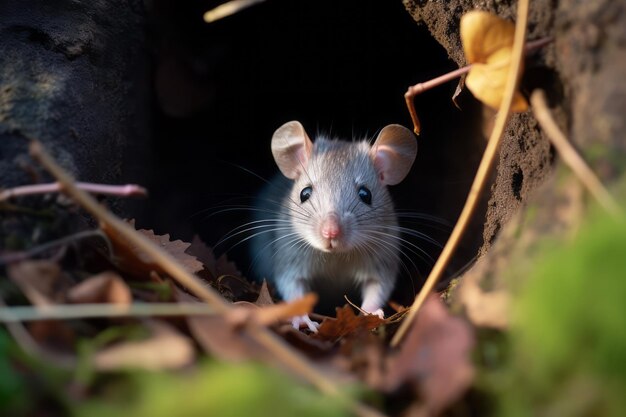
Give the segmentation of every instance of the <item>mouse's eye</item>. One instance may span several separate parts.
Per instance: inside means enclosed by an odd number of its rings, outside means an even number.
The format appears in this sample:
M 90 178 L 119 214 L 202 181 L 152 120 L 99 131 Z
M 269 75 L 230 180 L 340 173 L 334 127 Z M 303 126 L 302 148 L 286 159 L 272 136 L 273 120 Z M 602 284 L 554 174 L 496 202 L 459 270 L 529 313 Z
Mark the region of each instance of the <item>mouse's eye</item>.
M 358 195 L 361 200 L 362 201 L 370 206 L 371 204 L 372 197 L 371 192 L 367 187 L 363 186 L 360 186 L 358 190 Z
M 306 201 L 311 197 L 312 193 L 312 187 L 310 186 L 306 186 L 308 187 L 303 188 L 300 194 L 300 199 L 302 204 L 303 203 Z

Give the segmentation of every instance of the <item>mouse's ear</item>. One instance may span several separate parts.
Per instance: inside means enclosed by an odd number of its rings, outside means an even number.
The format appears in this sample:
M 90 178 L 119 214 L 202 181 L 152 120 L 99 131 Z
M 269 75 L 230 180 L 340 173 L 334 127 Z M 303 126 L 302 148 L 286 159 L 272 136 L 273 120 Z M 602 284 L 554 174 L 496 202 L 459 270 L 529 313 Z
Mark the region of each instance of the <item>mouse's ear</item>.
M 371 149 L 370 154 L 374 162 L 374 165 L 381 181 L 385 185 L 394 185 L 402 181 L 408 173 L 415 159 L 417 152 L 417 141 L 413 133 L 405 127 L 395 124 L 386 126 L 382 129 Z
M 274 158 L 281 172 L 288 178 L 293 179 L 297 179 L 306 168 L 312 152 L 313 145 L 300 122 L 296 121 L 291 121 L 286 123 L 276 130 L 272 137 L 271 148 Z

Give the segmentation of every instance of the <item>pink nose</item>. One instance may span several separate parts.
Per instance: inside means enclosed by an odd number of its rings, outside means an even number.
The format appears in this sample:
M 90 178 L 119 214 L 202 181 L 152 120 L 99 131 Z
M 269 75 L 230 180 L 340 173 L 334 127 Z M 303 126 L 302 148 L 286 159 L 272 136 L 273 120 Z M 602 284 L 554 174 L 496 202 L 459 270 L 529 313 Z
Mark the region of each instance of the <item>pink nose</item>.
M 335 239 L 341 236 L 342 232 L 339 224 L 339 220 L 337 214 L 329 214 L 323 221 L 321 231 L 322 236 L 326 239 Z

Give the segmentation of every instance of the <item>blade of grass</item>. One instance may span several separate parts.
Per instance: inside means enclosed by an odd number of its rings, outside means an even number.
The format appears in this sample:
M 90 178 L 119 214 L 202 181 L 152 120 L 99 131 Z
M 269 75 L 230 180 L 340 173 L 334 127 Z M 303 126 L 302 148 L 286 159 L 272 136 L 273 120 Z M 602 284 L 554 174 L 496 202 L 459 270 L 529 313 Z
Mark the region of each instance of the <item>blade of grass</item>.
M 155 316 L 209 315 L 215 314 L 214 310 L 205 304 L 197 303 L 144 303 L 122 304 L 101 304 L 54 305 L 37 307 L 26 306 L 0 307 L 0 322 L 7 323 L 40 320 L 61 319 L 65 320 L 72 319 L 97 318 L 132 317 Z

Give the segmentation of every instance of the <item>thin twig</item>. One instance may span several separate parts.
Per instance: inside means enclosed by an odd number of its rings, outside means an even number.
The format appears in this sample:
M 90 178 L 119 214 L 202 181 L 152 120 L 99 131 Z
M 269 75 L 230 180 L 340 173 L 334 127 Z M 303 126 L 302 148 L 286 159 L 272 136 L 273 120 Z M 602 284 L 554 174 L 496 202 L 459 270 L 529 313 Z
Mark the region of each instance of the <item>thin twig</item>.
M 76 186 L 83 190 L 94 194 L 109 195 L 121 197 L 138 196 L 147 197 L 147 191 L 145 188 L 135 184 L 117 185 L 102 184 L 79 182 L 75 182 Z M 0 192 L 0 202 L 14 197 L 31 195 L 35 195 L 53 193 L 57 193 L 62 191 L 62 185 L 58 182 L 53 183 L 26 185 L 4 190 Z
M 406 317 L 391 342 L 392 347 L 397 346 L 406 333 L 423 303 L 434 287 L 452 256 L 464 232 L 477 205 L 478 198 L 488 178 L 489 172 L 494 162 L 506 124 L 510 116 L 511 106 L 521 73 L 521 65 L 524 54 L 524 43 L 528 16 L 529 0 L 520 0 L 518 4 L 517 17 L 509 74 L 505 86 L 501 105 L 496 117 L 491 135 L 462 211 L 449 239 L 443 249 L 423 287 L 417 296 Z
M 617 219 L 623 219 L 623 212 L 611 195 L 587 164 L 570 143 L 557 125 L 552 116 L 543 90 L 535 89 L 531 95 L 530 99 L 533 113 L 544 131 L 561 156 L 563 160 L 578 177 L 583 184 L 602 206 L 607 212 Z
M 136 317 L 151 316 L 175 316 L 198 315 L 214 315 L 215 311 L 205 304 L 199 303 L 135 303 L 131 304 L 88 304 L 66 305 L 0 307 L 0 322 L 10 323 L 14 322 L 55 319 L 62 320 L 96 318 Z
M 72 369 L 76 366 L 76 362 L 75 358 L 69 355 L 43 349 L 37 343 L 26 329 L 22 323 L 18 322 L 7 322 L 6 327 L 11 335 L 22 350 L 31 356 L 50 363 L 53 363 L 57 366 L 64 369 Z M 1 296 L 0 299 L 0 309 L 3 310 L 7 307 Z
M 469 72 L 473 65 L 471 64 L 440 76 L 425 82 L 410 86 L 404 96 L 414 127 L 415 134 L 419 135 L 421 130 L 421 124 L 417 115 L 414 103 L 414 97 L 432 88 L 436 87 L 461 76 Z M 524 47 L 524 52 L 528 53 L 544 46 L 552 42 L 552 37 L 546 37 L 526 43 Z
M 106 235 L 101 230 L 87 230 L 70 235 L 53 241 L 47 242 L 35 247 L 29 249 L 25 251 L 11 252 L 0 255 L 0 265 L 23 261 L 39 254 L 45 252 L 58 246 L 64 245 L 72 242 L 92 237 L 101 237 L 105 242 L 110 253 L 112 253 L 112 247 Z
M 217 292 L 205 284 L 194 275 L 188 272 L 176 259 L 101 206 L 94 198 L 76 186 L 71 176 L 63 170 L 45 150 L 39 141 L 32 140 L 29 147 L 31 155 L 36 159 L 62 184 L 64 192 L 72 198 L 99 221 L 103 227 L 116 233 L 127 242 L 145 253 L 169 275 L 212 307 L 216 314 L 225 314 L 232 310 L 232 305 L 224 300 Z M 379 411 L 361 404 L 343 393 L 335 382 L 329 378 L 303 356 L 267 329 L 251 321 L 242 331 L 246 333 L 295 372 L 315 386 L 321 391 L 338 399 L 348 408 L 361 416 L 383 416 Z

